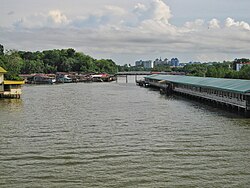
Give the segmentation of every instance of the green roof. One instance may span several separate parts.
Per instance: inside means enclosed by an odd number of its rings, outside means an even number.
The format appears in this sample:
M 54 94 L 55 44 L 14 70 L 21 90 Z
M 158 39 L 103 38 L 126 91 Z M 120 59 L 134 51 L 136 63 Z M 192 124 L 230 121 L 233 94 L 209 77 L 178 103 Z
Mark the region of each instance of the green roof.
M 197 77 L 189 76 L 169 75 L 150 75 L 152 76 L 147 76 L 144 78 L 148 78 L 158 80 L 163 80 L 168 81 L 174 83 L 192 85 L 201 87 L 212 88 L 219 90 L 229 91 L 233 92 L 244 93 L 250 93 L 250 80 L 232 79 L 213 78 L 207 77 Z
M 1 67 L 0 68 L 0 73 L 7 73 L 7 71 Z

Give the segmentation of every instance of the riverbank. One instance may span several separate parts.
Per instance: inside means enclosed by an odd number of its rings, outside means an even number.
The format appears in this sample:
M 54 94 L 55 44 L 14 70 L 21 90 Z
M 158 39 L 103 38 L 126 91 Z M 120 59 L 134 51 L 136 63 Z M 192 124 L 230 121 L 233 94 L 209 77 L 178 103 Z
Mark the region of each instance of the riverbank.
M 108 74 L 104 73 L 97 74 L 93 73 L 89 73 L 81 74 L 74 72 L 58 72 L 55 74 L 26 74 L 18 75 L 28 84 L 45 84 L 64 83 L 68 83 L 87 82 L 109 82 L 117 80 L 115 79 L 117 78 L 113 75 Z

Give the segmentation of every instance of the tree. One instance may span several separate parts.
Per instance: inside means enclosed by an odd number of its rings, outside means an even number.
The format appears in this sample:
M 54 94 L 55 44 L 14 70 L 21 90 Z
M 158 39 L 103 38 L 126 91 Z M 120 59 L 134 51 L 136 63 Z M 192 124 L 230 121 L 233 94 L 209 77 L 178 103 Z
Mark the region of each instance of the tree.
M 239 78 L 244 79 L 250 79 L 250 66 L 248 65 L 244 65 L 239 72 Z
M 44 71 L 44 66 L 43 62 L 42 62 L 38 60 L 37 61 L 35 60 L 27 60 L 23 62 L 23 66 L 21 68 L 21 73 L 26 74 L 39 73 L 43 73 Z
M 66 49 L 57 50 L 59 49 L 50 50 L 46 50 L 42 52 L 36 51 L 38 52 L 20 51 L 15 51 L 9 50 L 6 54 L 0 55 L 0 66 L 7 69 L 9 72 L 8 77 L 13 79 L 17 75 L 21 73 L 25 74 L 38 73 L 48 73 L 65 72 L 69 72 L 73 71 L 78 72 L 99 72 L 116 73 L 117 69 L 116 63 L 109 59 L 105 60 L 106 59 L 97 60 L 80 52 L 76 52 L 74 49 L 70 48 Z
M 170 65 L 159 65 L 155 66 L 152 70 L 153 71 L 157 71 L 162 72 L 162 71 L 166 72 L 170 72 L 171 70 Z
M 12 51 L 7 54 L 5 54 L 3 60 L 4 58 L 4 64 L 5 64 L 4 68 L 8 71 L 6 75 L 5 74 L 6 79 L 13 80 L 20 80 L 19 73 L 20 75 L 22 64 L 23 66 L 23 61 L 22 59 L 17 52 L 13 51 Z
M 71 48 L 67 49 L 67 56 L 69 57 L 73 57 L 75 53 L 75 50 Z
M 4 47 L 1 43 L 0 46 L 0 55 L 4 55 Z
M 183 68 L 183 71 L 188 75 L 195 76 L 204 77 L 206 75 L 207 69 L 207 64 L 187 64 L 189 65 L 185 65 Z

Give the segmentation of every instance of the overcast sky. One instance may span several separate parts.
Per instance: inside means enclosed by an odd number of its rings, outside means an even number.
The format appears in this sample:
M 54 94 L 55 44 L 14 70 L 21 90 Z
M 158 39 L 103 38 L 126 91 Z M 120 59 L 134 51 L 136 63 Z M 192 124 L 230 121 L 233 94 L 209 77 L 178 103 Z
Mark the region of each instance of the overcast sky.
M 250 0 L 139 0 L 23 0 L 0 0 L 0 44 L 4 45 L 6 49 L 28 50 L 33 51 L 51 49 L 72 48 L 97 58 L 111 58 L 118 64 L 133 64 L 137 60 L 144 60 L 160 58 L 167 58 L 178 57 L 181 62 L 198 61 L 215 61 L 230 60 L 243 57 L 250 58 Z

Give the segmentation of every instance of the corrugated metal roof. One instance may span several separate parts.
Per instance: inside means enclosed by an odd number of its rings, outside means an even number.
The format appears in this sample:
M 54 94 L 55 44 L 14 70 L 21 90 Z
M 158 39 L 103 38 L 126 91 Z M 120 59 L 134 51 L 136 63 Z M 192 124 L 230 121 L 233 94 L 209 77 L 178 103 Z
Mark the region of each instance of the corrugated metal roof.
M 0 73 L 7 73 L 7 71 L 1 67 L 0 68 Z
M 250 80 L 232 79 L 213 78 L 205 77 L 182 76 L 175 75 L 150 75 L 152 76 L 147 76 L 144 78 L 148 78 L 158 80 L 165 80 L 174 83 L 186 84 L 191 85 L 205 87 L 210 88 L 214 88 L 219 90 L 223 90 L 241 93 L 250 93 Z

